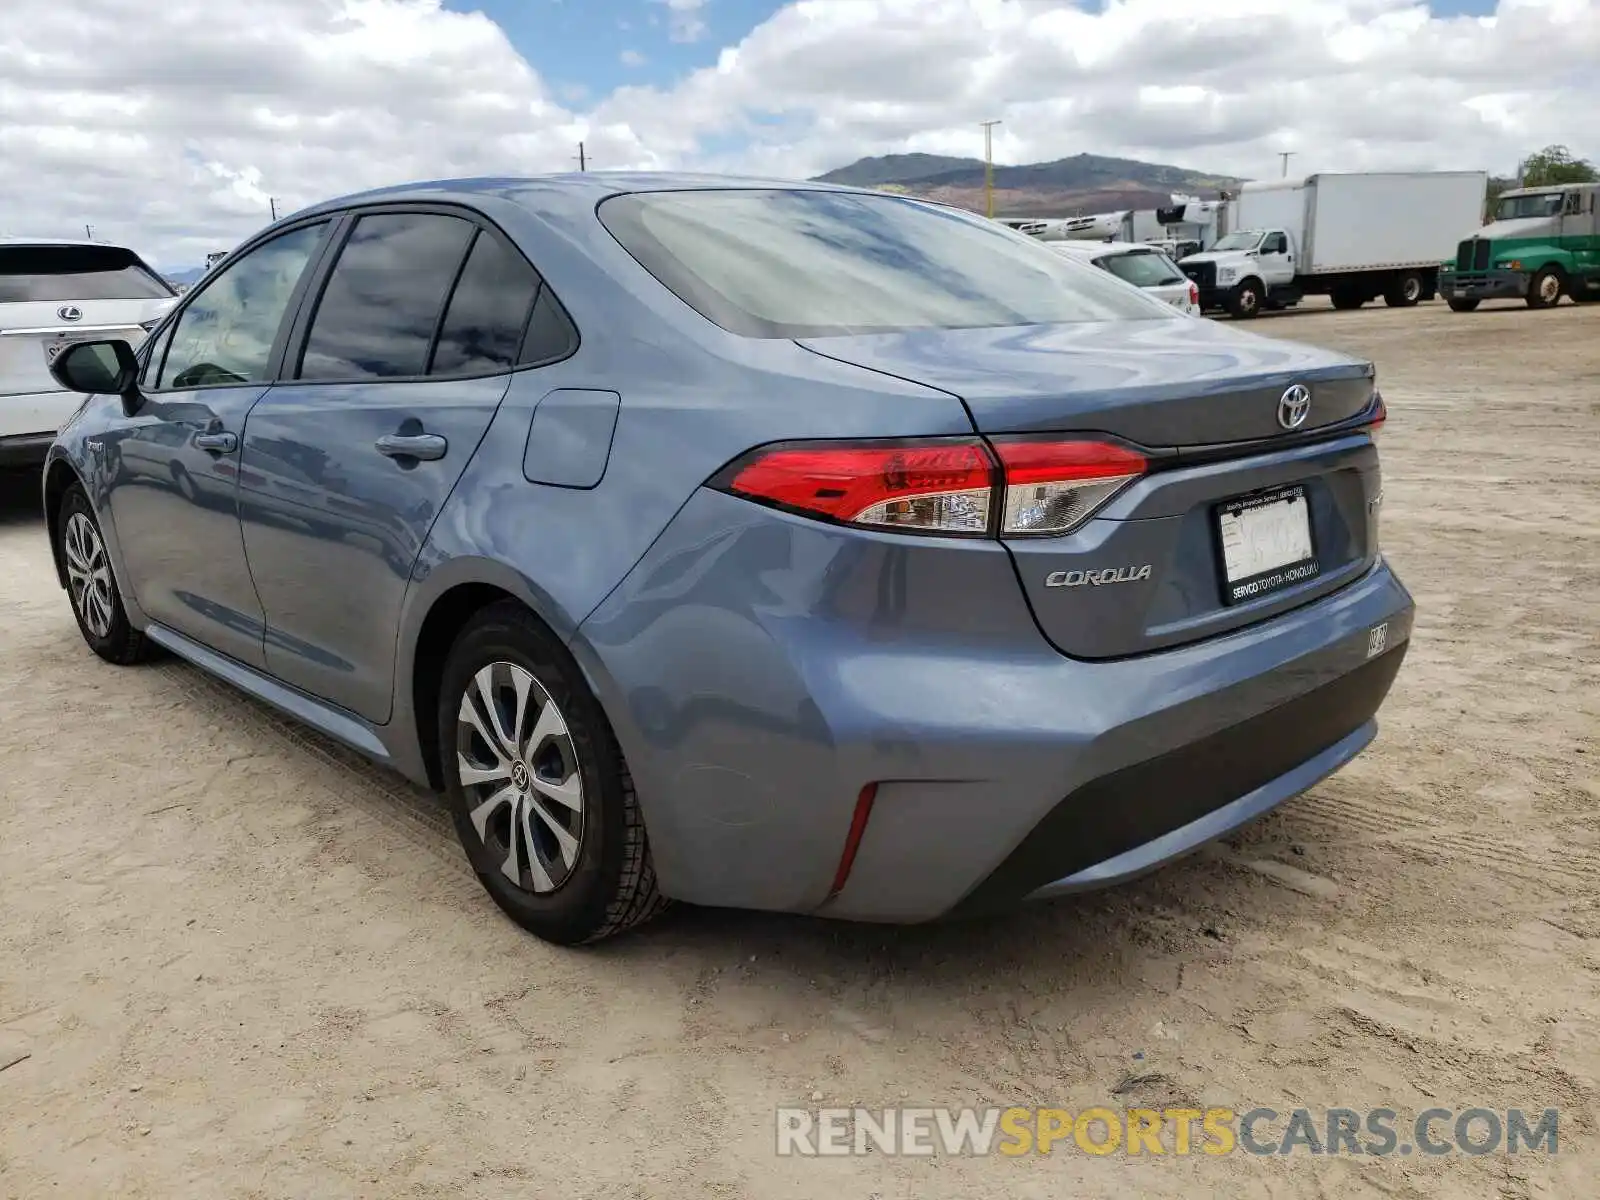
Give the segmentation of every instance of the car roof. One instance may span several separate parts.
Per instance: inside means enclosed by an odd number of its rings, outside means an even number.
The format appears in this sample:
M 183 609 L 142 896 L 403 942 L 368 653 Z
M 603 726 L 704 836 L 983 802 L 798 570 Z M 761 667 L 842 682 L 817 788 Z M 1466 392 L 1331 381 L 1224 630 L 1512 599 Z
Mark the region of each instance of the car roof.
M 295 218 L 367 203 L 464 201 L 491 196 L 535 209 L 571 214 L 590 209 L 609 196 L 638 192 L 742 189 L 749 188 L 840 192 L 914 200 L 920 199 L 869 189 L 805 180 L 679 172 L 630 171 L 588 171 L 532 176 L 477 177 L 411 182 L 359 192 L 321 201 L 292 214 Z
M 98 247 L 118 249 L 128 249 L 128 247 L 99 239 L 72 238 L 30 237 L 9 235 L 0 237 L 0 246 L 57 246 Z

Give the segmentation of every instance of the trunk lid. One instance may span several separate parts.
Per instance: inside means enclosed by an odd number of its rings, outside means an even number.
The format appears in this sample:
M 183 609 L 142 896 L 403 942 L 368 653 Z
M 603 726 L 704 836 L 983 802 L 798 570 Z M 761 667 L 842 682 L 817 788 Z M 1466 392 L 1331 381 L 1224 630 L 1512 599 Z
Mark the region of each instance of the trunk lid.
M 814 352 L 952 392 L 964 400 L 980 433 L 997 436 L 1023 433 L 1112 434 L 1154 451 L 1151 471 L 1126 487 L 1086 523 L 1065 535 L 1004 539 L 1040 630 L 1060 651 L 1077 658 L 1102 659 L 1142 654 L 1239 629 L 1331 592 L 1366 573 L 1376 559 L 1380 478 L 1375 445 L 1364 432 L 1307 441 L 1303 435 L 1356 417 L 1371 405 L 1375 384 L 1372 364 L 1311 347 L 1234 331 L 1206 320 L 1179 319 L 1068 326 L 940 331 L 816 339 L 801 343 Z M 1280 398 L 1296 383 L 1312 391 L 1311 413 L 1291 436 L 1278 421 Z
M 1325 350 L 1236 331 L 1221 323 L 1164 319 L 1012 328 L 962 329 L 804 339 L 799 343 L 815 353 L 948 391 L 963 399 L 979 432 L 993 434 L 1044 431 L 1108 432 L 1152 448 L 1193 447 L 1269 438 L 1285 433 L 1277 420 L 1278 400 L 1289 386 L 1302 383 L 1313 391 L 1312 408 L 1299 433 L 1351 418 L 1370 403 L 1374 381 L 1372 364 Z

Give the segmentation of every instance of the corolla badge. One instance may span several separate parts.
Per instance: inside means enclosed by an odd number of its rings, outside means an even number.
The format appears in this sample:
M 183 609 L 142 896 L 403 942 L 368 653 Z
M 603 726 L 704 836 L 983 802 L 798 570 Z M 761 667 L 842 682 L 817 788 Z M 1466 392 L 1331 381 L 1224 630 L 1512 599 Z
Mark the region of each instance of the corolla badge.
M 1308 418 L 1311 406 L 1311 392 L 1304 384 L 1294 384 L 1283 393 L 1278 403 L 1277 419 L 1280 425 L 1287 430 L 1299 428 Z
M 57 315 L 60 320 L 68 322 L 75 322 L 81 320 L 83 314 L 80 308 L 70 305 L 65 305 L 57 308 Z
M 1096 586 L 1145 580 L 1151 577 L 1152 567 L 1149 563 L 1138 566 L 1127 566 L 1097 570 L 1055 571 L 1045 577 L 1045 587 L 1077 587 L 1087 585 Z

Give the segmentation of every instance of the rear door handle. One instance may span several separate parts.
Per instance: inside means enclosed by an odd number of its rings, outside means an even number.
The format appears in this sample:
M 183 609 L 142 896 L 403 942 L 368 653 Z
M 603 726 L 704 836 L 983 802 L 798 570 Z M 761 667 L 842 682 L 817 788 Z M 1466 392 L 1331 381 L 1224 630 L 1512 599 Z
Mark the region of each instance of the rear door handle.
M 375 445 L 379 453 L 392 458 L 431 461 L 441 459 L 446 454 L 448 447 L 447 439 L 441 435 L 427 434 L 406 435 L 392 434 L 378 438 Z
M 216 453 L 231 453 L 237 449 L 238 443 L 237 435 L 230 432 L 216 432 L 214 433 L 196 433 L 192 438 L 192 444 L 197 448 Z

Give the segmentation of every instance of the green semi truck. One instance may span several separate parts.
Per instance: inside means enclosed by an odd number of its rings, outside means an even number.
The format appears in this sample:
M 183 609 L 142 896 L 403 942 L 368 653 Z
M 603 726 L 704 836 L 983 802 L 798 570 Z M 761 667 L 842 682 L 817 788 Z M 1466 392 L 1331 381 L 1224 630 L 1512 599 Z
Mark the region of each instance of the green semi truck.
M 1524 188 L 1502 192 L 1496 201 L 1493 221 L 1459 244 L 1455 259 L 1440 265 L 1437 288 L 1454 312 L 1470 312 L 1486 299 L 1522 299 L 1531 308 L 1552 308 L 1565 294 L 1580 303 L 1600 302 L 1600 183 L 1583 183 Z

